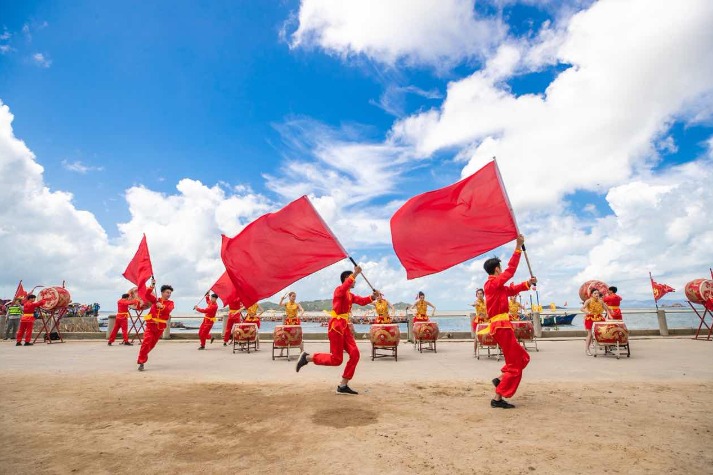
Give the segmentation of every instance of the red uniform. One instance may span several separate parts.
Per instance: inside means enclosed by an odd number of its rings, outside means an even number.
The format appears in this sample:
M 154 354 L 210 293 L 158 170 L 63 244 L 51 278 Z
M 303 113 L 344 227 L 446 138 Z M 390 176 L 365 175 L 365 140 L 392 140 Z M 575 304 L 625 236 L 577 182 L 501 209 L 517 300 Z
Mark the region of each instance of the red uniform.
M 210 333 L 213 325 L 216 320 L 216 314 L 218 309 L 218 305 L 210 300 L 209 296 L 205 296 L 207 307 L 205 308 L 196 308 L 197 311 L 204 314 L 204 319 L 199 329 L 198 335 L 199 335 L 201 347 L 204 347 L 206 342 L 210 337 Z
M 529 354 L 518 342 L 514 335 L 514 331 L 509 319 L 509 297 L 529 289 L 529 281 L 518 284 L 505 285 L 507 281 L 513 277 L 519 263 L 521 251 L 515 251 L 508 264 L 507 269 L 497 276 L 491 275 L 483 287 L 485 295 L 487 314 L 490 318 L 489 328 L 484 331 L 489 331 L 502 350 L 505 360 L 505 364 L 501 370 L 503 374 L 501 381 L 496 388 L 496 393 L 508 398 L 514 395 L 522 378 L 522 372 L 530 360 Z
M 242 304 L 240 300 L 239 300 L 228 303 L 229 311 L 228 319 L 225 325 L 223 339 L 224 343 L 227 343 L 231 338 L 232 333 L 232 328 L 234 324 L 241 323 L 241 319 L 242 315 L 240 311 Z
M 26 301 L 23 306 L 23 314 L 21 318 L 19 328 L 16 337 L 17 344 L 21 342 L 24 334 L 26 344 L 30 342 L 33 330 L 35 320 L 34 315 L 35 310 L 46 302 L 46 298 L 35 302 Z
M 115 323 L 109 338 L 109 343 L 113 343 L 115 340 L 119 329 L 121 329 L 123 342 L 128 344 L 128 326 L 129 306 L 134 305 L 138 306 L 141 305 L 141 301 L 134 299 L 119 299 L 117 302 L 117 310 Z
M 351 311 L 352 304 L 367 305 L 374 300 L 370 297 L 363 297 L 352 295 L 350 290 L 355 278 L 353 274 L 334 290 L 332 317 L 329 322 L 328 331 L 328 336 L 330 343 L 330 353 L 315 353 L 311 359 L 315 365 L 338 366 L 342 364 L 344 351 L 348 352 L 349 358 L 342 376 L 346 380 L 352 380 L 360 355 L 359 351 L 352 333 L 349 327 L 349 315 Z
M 174 307 L 174 302 L 170 300 L 164 300 L 162 297 L 157 299 L 153 292 L 153 288 L 147 288 L 143 286 L 139 288 L 139 294 L 142 299 L 152 304 L 148 314 L 145 317 L 145 325 L 144 338 L 141 345 L 138 357 L 137 363 L 142 364 L 147 362 L 149 353 L 156 345 L 170 318 L 170 314 Z M 156 306 L 160 302 L 163 306 L 163 309 Z
M 620 296 L 614 293 L 609 293 L 602 298 L 602 299 L 609 309 L 610 309 L 609 316 L 610 319 L 618 320 L 622 320 L 622 314 L 620 308 L 620 302 L 623 300 Z

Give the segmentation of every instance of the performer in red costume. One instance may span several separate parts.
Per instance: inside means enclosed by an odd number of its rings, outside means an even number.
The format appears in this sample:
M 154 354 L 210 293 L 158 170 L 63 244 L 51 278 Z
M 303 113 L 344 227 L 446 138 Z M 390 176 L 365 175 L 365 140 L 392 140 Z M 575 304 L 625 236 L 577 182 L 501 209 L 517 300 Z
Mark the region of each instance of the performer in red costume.
M 24 334 L 25 340 L 24 346 L 31 346 L 34 344 L 30 342 L 33 330 L 35 318 L 34 315 L 35 310 L 46 302 L 46 298 L 35 302 L 36 298 L 35 294 L 31 294 L 26 297 L 23 307 L 23 314 L 20 321 L 19 329 L 16 336 L 16 346 L 22 346 L 21 342 Z
M 239 299 L 231 301 L 228 305 L 229 309 L 228 319 L 224 327 L 223 342 L 224 340 L 223 346 L 227 346 L 228 343 L 232 337 L 232 329 L 233 325 L 237 323 L 241 323 L 242 315 L 241 313 L 245 308 Z
M 618 289 L 614 286 L 608 288 L 609 291 L 602 299 L 608 307 L 610 311 L 608 317 L 614 320 L 623 320 L 622 315 L 620 308 L 620 304 L 622 299 L 617 293 Z
M 200 341 L 200 345 L 199 350 L 205 350 L 205 343 L 210 338 L 212 344 L 214 339 L 210 334 L 213 325 L 216 320 L 216 315 L 218 307 L 217 301 L 218 295 L 214 293 L 209 296 L 209 293 L 206 293 L 205 298 L 207 304 L 206 308 L 200 308 L 194 305 L 194 310 L 204 314 L 204 319 L 199 329 L 198 333 Z
M 348 353 L 349 359 L 344 370 L 340 384 L 337 388 L 337 394 L 355 395 L 359 393 L 348 386 L 349 381 L 353 378 L 360 354 L 353 335 L 353 328 L 349 320 L 352 306 L 355 303 L 362 306 L 372 303 L 380 294 L 375 290 L 371 297 L 362 297 L 351 294 L 351 290 L 354 286 L 356 277 L 361 273 L 361 267 L 355 266 L 353 272 L 349 271 L 343 272 L 340 277 L 342 284 L 335 289 L 333 296 L 333 307 L 328 328 L 328 336 L 330 343 L 330 353 L 315 353 L 312 357 L 307 352 L 302 352 L 296 366 L 297 372 L 310 361 L 317 365 L 338 366 L 342 364 L 344 350 Z
M 111 346 L 115 340 L 120 328 L 122 332 L 122 344 L 129 346 L 133 345 L 128 338 L 128 326 L 129 306 L 133 305 L 140 306 L 141 302 L 136 299 L 130 299 L 128 294 L 123 294 L 121 298 L 117 302 L 117 310 L 114 327 L 113 328 L 108 341 L 108 345 Z
M 147 361 L 149 352 L 154 348 L 163 333 L 170 318 L 170 314 L 174 307 L 174 303 L 170 298 L 174 289 L 169 285 L 165 285 L 161 286 L 161 297 L 157 299 L 153 292 L 155 285 L 155 281 L 152 277 L 150 287 L 146 288 L 143 281 L 138 289 L 138 293 L 142 300 L 149 302 L 152 304 L 148 314 L 145 317 L 145 324 L 144 338 L 141 345 L 137 361 L 139 371 L 144 371 L 144 365 Z
M 501 348 L 505 359 L 505 364 L 501 370 L 501 376 L 492 380 L 495 387 L 495 397 L 491 401 L 491 407 L 508 409 L 516 407 L 506 401 L 502 397 L 511 397 L 515 394 L 522 377 L 522 372 L 530 360 L 529 353 L 517 342 L 509 317 L 509 305 L 508 298 L 528 289 L 538 281 L 535 277 L 523 283 L 506 285 L 507 281 L 513 277 L 518 266 L 524 241 L 524 236 L 520 234 L 517 239 L 516 247 L 505 271 L 501 271 L 501 261 L 497 258 L 488 259 L 484 264 L 484 268 L 489 276 L 484 288 L 487 313 L 490 318 L 488 327 L 480 332 L 489 332 Z

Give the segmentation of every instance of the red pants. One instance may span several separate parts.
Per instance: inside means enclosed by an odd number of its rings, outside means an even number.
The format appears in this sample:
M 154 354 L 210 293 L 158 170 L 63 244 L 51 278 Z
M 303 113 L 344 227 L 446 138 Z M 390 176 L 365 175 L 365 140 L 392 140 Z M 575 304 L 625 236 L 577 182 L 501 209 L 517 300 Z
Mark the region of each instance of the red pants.
M 313 356 L 313 363 L 317 365 L 334 366 L 340 366 L 343 361 L 343 352 L 347 351 L 349 358 L 342 377 L 348 380 L 352 379 L 360 357 L 360 353 L 352 333 L 346 320 L 331 318 L 329 324 L 328 336 L 330 343 L 330 353 L 315 353 Z
M 199 329 L 198 334 L 200 341 L 201 347 L 204 347 L 207 340 L 210 339 L 210 333 L 214 322 L 209 320 L 204 319 Z
M 614 309 L 612 308 L 610 312 L 610 313 L 609 317 L 614 320 L 623 320 L 622 315 L 622 313 L 620 309 Z
M 491 334 L 502 350 L 505 360 L 505 364 L 501 370 L 503 374 L 501 381 L 496 389 L 496 393 L 507 398 L 512 397 L 515 393 L 520 383 L 522 376 L 522 372 L 528 364 L 530 360 L 529 354 L 520 344 L 517 340 L 513 330 L 509 328 L 498 328 L 496 332 Z
M 223 340 L 226 344 L 231 338 L 231 333 L 233 325 L 241 322 L 241 314 L 236 314 L 228 317 L 228 320 L 225 326 Z
M 29 343 L 31 339 L 34 325 L 34 320 L 30 321 L 25 321 L 21 320 L 19 325 L 19 329 L 16 338 L 17 343 L 21 343 L 24 334 L 26 344 Z
M 116 318 L 114 326 L 111 333 L 108 341 L 112 344 L 115 340 L 120 328 L 122 332 L 122 338 L 124 343 L 128 343 L 128 319 L 124 317 L 125 318 Z
M 147 362 L 149 352 L 155 347 L 165 328 L 165 324 L 158 324 L 148 320 L 145 325 L 144 336 L 139 352 L 137 363 L 142 364 Z

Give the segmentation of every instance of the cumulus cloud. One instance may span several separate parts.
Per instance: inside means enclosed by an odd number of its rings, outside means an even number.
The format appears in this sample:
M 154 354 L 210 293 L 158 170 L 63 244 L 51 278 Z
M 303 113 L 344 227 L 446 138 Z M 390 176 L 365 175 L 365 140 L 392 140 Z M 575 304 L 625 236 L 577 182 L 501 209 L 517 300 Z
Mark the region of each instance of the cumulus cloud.
M 378 62 L 393 65 L 401 61 L 408 64 L 434 66 L 438 68 L 449 66 L 464 60 L 482 57 L 490 47 L 503 37 L 506 29 L 498 19 L 479 18 L 475 13 L 474 0 L 353 0 L 336 2 L 328 0 L 302 0 L 296 19 L 299 25 L 289 37 L 291 48 L 320 48 L 329 53 L 341 56 L 363 55 Z
M 83 164 L 80 160 L 71 162 L 67 160 L 62 160 L 61 164 L 64 169 L 77 173 L 82 174 L 86 174 L 92 171 L 102 171 L 104 167 L 91 166 Z
M 48 68 L 52 65 L 52 60 L 48 58 L 45 54 L 41 53 L 36 53 L 32 55 L 32 61 L 38 66 L 44 68 Z

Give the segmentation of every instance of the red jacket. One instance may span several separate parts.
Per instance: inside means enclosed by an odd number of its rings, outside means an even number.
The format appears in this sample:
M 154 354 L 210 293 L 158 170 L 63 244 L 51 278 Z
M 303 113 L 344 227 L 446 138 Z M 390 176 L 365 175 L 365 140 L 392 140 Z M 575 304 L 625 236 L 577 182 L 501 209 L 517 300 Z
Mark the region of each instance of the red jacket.
M 132 305 L 136 305 L 136 306 L 140 305 L 140 301 L 136 299 L 119 299 L 117 302 L 117 313 L 116 318 L 127 318 L 129 311 L 129 306 Z
M 26 301 L 23 306 L 23 315 L 21 318 L 21 322 L 26 322 L 30 321 L 30 322 L 34 321 L 34 313 L 37 308 L 43 305 L 46 301 L 46 299 L 42 299 L 34 302 Z
M 622 299 L 619 295 L 611 293 L 608 294 L 601 298 L 607 306 L 612 307 L 619 307 L 622 300 Z
M 351 286 L 355 279 L 354 275 L 352 274 L 339 286 L 335 290 L 333 296 L 333 310 L 337 315 L 348 314 L 351 310 L 352 305 L 355 303 L 362 306 L 369 304 L 373 301 L 371 296 L 367 297 L 356 296 L 351 293 Z
M 169 320 L 171 311 L 174 309 L 174 302 L 170 300 L 165 300 L 161 298 L 157 298 L 153 293 L 153 288 L 139 287 L 139 293 L 142 299 L 143 300 L 151 303 L 152 305 L 146 317 L 146 321 L 155 321 L 159 326 L 161 328 L 165 327 L 165 323 Z M 159 309 L 157 305 L 158 301 L 163 304 L 164 308 Z
M 205 314 L 205 318 L 210 319 L 215 322 L 215 318 L 218 308 L 217 303 L 211 302 L 210 298 L 211 297 L 207 296 L 205 297 L 207 306 L 206 308 L 195 308 L 199 312 Z
M 514 275 L 520 260 L 521 252 L 516 250 L 508 263 L 508 267 L 498 276 L 490 275 L 483 288 L 485 295 L 487 314 L 489 318 L 505 313 L 509 313 L 509 304 L 508 297 L 515 295 L 530 288 L 529 282 L 524 282 L 520 284 L 515 284 L 505 285 Z

